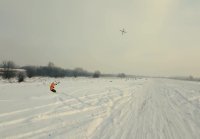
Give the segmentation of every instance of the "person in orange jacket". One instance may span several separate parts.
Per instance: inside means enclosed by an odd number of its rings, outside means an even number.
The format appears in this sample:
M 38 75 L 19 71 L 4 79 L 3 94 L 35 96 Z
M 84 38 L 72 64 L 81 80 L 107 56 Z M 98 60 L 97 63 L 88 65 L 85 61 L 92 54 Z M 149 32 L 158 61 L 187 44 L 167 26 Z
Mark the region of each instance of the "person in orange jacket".
M 54 82 L 52 82 L 50 86 L 50 90 L 55 93 L 56 93 L 55 87 L 59 82 L 58 83 Z

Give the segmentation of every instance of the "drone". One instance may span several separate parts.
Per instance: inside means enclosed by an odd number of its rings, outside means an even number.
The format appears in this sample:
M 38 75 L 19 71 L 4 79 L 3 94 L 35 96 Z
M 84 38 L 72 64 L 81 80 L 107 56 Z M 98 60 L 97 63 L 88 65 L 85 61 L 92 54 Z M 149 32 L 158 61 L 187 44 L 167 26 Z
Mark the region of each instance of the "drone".
M 127 33 L 123 27 L 123 30 L 120 30 L 123 36 L 124 33 Z

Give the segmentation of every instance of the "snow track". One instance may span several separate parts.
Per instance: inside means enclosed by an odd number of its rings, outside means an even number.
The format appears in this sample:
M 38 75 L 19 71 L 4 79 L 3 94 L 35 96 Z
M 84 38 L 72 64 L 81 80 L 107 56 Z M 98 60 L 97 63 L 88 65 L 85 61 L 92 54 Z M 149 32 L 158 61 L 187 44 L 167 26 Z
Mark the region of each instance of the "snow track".
M 139 139 L 196 139 L 200 138 L 200 84 L 197 82 L 191 82 L 162 79 L 140 79 L 136 80 L 132 79 L 93 79 L 81 78 L 77 79 L 67 78 L 65 79 L 60 79 L 60 83 L 57 87 L 58 93 L 55 94 L 48 91 L 48 86 L 52 79 L 34 79 L 21 84 L 13 83 L 12 84 L 1 82 L 0 87 L 1 90 L 0 95 L 0 138 L 16 139 L 29 138 L 43 138 L 92 139 L 130 139 L 134 138 Z

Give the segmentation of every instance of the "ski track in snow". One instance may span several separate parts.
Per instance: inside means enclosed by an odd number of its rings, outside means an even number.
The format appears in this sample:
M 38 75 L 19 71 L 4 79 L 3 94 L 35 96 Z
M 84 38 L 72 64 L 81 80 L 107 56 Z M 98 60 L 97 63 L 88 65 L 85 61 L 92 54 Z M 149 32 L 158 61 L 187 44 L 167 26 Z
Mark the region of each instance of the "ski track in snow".
M 0 92 L 0 138 L 15 139 L 32 138 L 34 139 L 43 138 L 90 139 L 177 139 L 200 139 L 200 84 L 197 82 L 179 81 L 166 79 L 126 79 L 108 78 L 92 79 L 84 78 L 74 79 L 70 78 L 60 79 L 60 83 L 57 87 L 58 93 L 55 94 L 48 91 L 50 82 L 55 79 L 47 78 L 34 79 L 21 84 L 13 83 L 11 84 L 0 81 L 0 88 L 3 92 Z

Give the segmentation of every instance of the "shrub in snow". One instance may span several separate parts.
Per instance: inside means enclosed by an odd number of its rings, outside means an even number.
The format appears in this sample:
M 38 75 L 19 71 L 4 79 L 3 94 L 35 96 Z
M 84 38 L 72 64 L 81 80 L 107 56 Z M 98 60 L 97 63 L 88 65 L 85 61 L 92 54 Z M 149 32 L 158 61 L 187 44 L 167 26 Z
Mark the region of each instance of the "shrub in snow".
M 26 77 L 25 73 L 24 72 L 20 72 L 17 74 L 17 78 L 18 82 L 23 82 Z
M 99 78 L 101 73 L 99 72 L 101 71 L 95 71 L 93 75 L 93 78 Z

